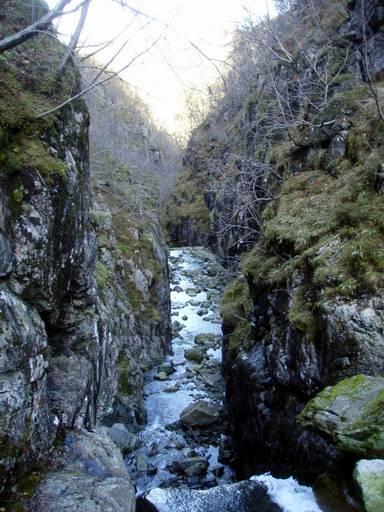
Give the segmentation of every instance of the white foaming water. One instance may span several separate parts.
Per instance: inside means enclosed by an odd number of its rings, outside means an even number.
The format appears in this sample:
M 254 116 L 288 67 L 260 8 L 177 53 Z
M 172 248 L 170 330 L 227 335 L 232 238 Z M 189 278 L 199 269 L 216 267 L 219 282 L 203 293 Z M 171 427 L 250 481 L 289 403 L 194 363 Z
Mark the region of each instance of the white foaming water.
M 286 479 L 277 479 L 267 473 L 262 475 L 251 477 L 252 480 L 262 483 L 267 487 L 270 498 L 283 509 L 283 512 L 322 512 L 316 502 L 312 488 L 300 485 L 292 476 Z

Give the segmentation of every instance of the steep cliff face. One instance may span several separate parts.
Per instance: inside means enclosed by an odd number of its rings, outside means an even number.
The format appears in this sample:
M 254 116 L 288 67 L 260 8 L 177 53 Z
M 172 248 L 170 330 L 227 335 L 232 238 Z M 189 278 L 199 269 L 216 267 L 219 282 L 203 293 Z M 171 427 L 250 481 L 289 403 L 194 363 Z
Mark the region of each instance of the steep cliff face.
M 196 160 L 195 181 L 207 183 L 206 203 L 210 211 L 209 244 L 227 260 L 248 248 L 248 254 L 242 259 L 239 278 L 227 288 L 222 305 L 227 406 L 238 472 L 242 476 L 271 469 L 280 474 L 295 473 L 310 480 L 323 471 L 350 468 L 357 456 L 340 452 L 332 442 L 304 428 L 296 419 L 306 402 L 324 387 L 356 374 L 382 375 L 383 331 L 383 264 L 382 185 L 383 147 L 382 86 L 383 10 L 380 2 L 320 2 L 294 3 L 293 11 L 281 15 L 273 25 L 249 26 L 244 32 L 243 47 L 251 40 L 258 42 L 258 55 L 267 54 L 267 62 L 260 57 L 244 67 L 252 78 L 236 104 L 235 87 L 231 101 L 225 97 L 195 136 L 203 142 L 198 146 L 191 142 Z M 239 77 L 236 83 L 239 90 L 242 83 Z M 231 74 L 226 87 L 231 86 Z
M 34 116 L 49 106 L 49 71 L 37 79 L 39 63 L 35 61 L 32 49 L 26 44 L 2 57 L 1 90 L 1 234 L 2 274 L 1 285 L 1 403 L 2 415 L 1 434 L 2 486 L 14 472 L 46 457 L 60 429 L 78 424 L 90 425 L 95 419 L 95 366 L 94 307 L 96 300 L 93 271 L 96 252 L 96 238 L 89 221 L 90 189 L 87 150 L 88 113 L 82 101 L 75 102 L 59 114 L 37 122 Z M 52 102 L 77 88 L 76 75 L 72 67 L 63 85 L 67 90 L 53 96 Z M 47 51 L 54 52 L 54 63 L 60 56 L 60 47 L 48 44 Z M 39 78 L 48 82 L 42 85 Z
M 167 252 L 156 224 L 144 227 L 118 214 L 120 224 L 131 223 L 127 230 L 132 235 L 125 243 L 139 254 L 138 261 L 130 260 L 118 245 L 119 233 L 108 206 L 99 202 L 92 213 L 88 144 L 89 114 L 84 102 L 79 99 L 51 115 L 39 118 L 39 114 L 79 91 L 80 81 L 74 65 L 70 63 L 60 82 L 55 81 L 55 70 L 65 50 L 50 36 L 38 36 L 33 43 L 25 43 L 0 56 L 0 413 L 0 492 L 9 489 L 11 484 L 21 485 L 26 474 L 35 469 L 37 475 L 56 462 L 69 467 L 74 455 L 52 454 L 68 430 L 94 427 L 97 422 L 118 419 L 129 423 L 141 419 L 142 374 L 138 366 L 151 364 L 169 350 L 169 308 Z M 79 445 L 84 452 L 84 483 L 93 474 L 87 465 L 90 459 L 105 466 L 103 491 L 107 494 L 120 485 L 127 488 L 120 510 L 131 510 L 134 504 L 128 475 L 120 458 L 113 461 L 115 482 L 107 481 L 111 476 L 106 459 L 109 448 L 104 431 L 95 434 L 93 453 L 91 434 L 73 434 L 75 441 L 65 440 L 67 453 Z M 23 2 L 9 1 L 4 4 L 7 14 L 0 33 L 6 34 L 27 23 L 29 11 Z M 147 249 L 146 259 L 141 253 L 144 245 Z M 43 485 L 40 495 L 47 499 Z M 36 16 L 45 5 L 38 5 Z M 31 482 L 25 494 L 31 493 Z M 145 321 L 149 310 L 152 317 Z M 43 502 L 35 509 L 42 510 Z
M 129 189 L 129 194 L 121 192 L 121 184 L 115 181 L 114 185 L 110 185 L 107 192 L 101 187 L 98 194 L 99 199 L 94 206 L 93 215 L 96 221 L 99 238 L 98 259 L 96 265 L 96 277 L 98 288 L 98 296 L 97 309 L 99 317 L 97 325 L 98 336 L 107 360 L 104 364 L 108 370 L 100 383 L 98 415 L 104 423 L 122 422 L 126 424 L 135 424 L 144 420 L 143 403 L 143 370 L 161 361 L 165 354 L 171 352 L 170 303 L 168 261 L 168 250 L 164 242 L 156 215 L 148 216 L 148 212 L 139 217 L 134 214 L 132 200 L 140 191 L 132 180 Z

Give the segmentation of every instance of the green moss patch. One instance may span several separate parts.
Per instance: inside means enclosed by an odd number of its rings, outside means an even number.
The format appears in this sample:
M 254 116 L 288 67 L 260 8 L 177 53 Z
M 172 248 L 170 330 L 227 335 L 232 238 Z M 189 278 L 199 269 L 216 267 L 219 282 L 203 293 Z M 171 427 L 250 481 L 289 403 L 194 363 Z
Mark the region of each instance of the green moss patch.
M 203 234 L 207 234 L 210 226 L 209 211 L 204 199 L 204 181 L 200 175 L 194 174 L 190 168 L 186 167 L 178 174 L 172 194 L 165 208 L 165 224 L 170 232 L 174 226 L 181 225 L 186 222 L 193 222 L 193 228 L 196 233 Z
M 226 287 L 220 306 L 221 315 L 223 319 L 223 323 L 230 328 L 231 332 L 228 345 L 229 349 L 236 349 L 240 346 L 247 350 L 251 345 L 253 340 L 252 332 L 252 328 L 249 317 L 252 310 L 252 303 L 248 286 L 244 278 L 239 277 L 233 281 Z
M 341 450 L 369 457 L 384 457 L 384 379 L 380 377 L 374 377 L 363 375 L 358 375 L 343 380 L 334 386 L 326 388 L 307 404 L 298 418 L 303 425 L 323 433 L 330 437 Z
M 63 115 L 64 109 L 57 113 L 38 119 L 39 114 L 49 110 L 72 96 L 79 86 L 77 72 L 73 64 L 69 63 L 61 79 L 57 81 L 56 70 L 66 49 L 55 39 L 55 35 L 52 31 L 49 36 L 41 34 L 9 51 L 0 54 L 0 171 L 10 173 L 24 169 L 36 170 L 43 176 L 64 175 L 66 166 L 64 162 L 50 155 L 42 139 L 47 136 L 48 132 L 55 129 L 55 123 L 58 115 Z M 1 22 L 1 34 L 13 33 L 31 22 L 32 7 L 29 3 L 5 0 L 3 8 L 7 15 Z M 36 16 L 47 8 L 44 2 L 34 2 L 34 12 Z

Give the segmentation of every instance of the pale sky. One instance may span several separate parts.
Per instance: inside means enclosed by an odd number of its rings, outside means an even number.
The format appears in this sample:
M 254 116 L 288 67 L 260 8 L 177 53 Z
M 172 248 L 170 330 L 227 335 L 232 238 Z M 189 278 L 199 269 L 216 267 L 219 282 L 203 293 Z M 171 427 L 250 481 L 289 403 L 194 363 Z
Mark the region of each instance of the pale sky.
M 137 91 L 150 108 L 156 121 L 170 132 L 176 132 L 181 129 L 178 115 L 183 111 L 185 92 L 189 86 L 205 91 L 208 85 L 216 79 L 218 74 L 214 66 L 192 46 L 191 42 L 210 58 L 224 60 L 227 54 L 232 31 L 247 14 L 247 9 L 255 16 L 260 16 L 266 13 L 268 1 L 272 11 L 271 0 L 130 0 L 128 5 L 147 14 L 151 19 L 138 15 L 134 15 L 127 8 L 123 9 L 111 0 L 92 0 L 82 38 L 89 45 L 100 44 L 113 38 L 122 32 L 116 43 L 98 54 L 97 59 L 103 63 L 129 38 L 129 42 L 111 67 L 116 70 L 122 67 L 158 39 L 154 47 L 136 60 L 122 75 Z M 75 16 L 68 16 L 60 23 L 59 30 L 64 34 L 70 32 L 76 23 Z M 56 4 L 58 0 L 47 0 L 50 5 Z

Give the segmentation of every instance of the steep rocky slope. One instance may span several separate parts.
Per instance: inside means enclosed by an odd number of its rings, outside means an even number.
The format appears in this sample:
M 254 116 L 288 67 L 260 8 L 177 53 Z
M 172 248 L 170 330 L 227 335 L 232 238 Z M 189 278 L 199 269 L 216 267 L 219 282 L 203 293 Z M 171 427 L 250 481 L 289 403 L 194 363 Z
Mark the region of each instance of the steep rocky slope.
M 98 510 L 96 503 L 106 503 L 100 510 L 133 510 L 134 504 L 133 491 L 120 455 L 113 451 L 103 430 L 86 433 L 84 429 L 92 429 L 101 421 L 109 423 L 118 419 L 130 424 L 142 419 L 141 401 L 142 387 L 141 365 L 151 365 L 169 350 L 170 333 L 167 252 L 155 220 L 146 223 L 109 209 L 108 200 L 100 195 L 96 204 L 92 205 L 88 139 L 89 114 L 84 101 L 78 99 L 50 116 L 37 116 L 80 90 L 80 77 L 71 61 L 59 83 L 54 73 L 65 49 L 52 37 L 42 35 L 0 55 L 0 349 L 0 447 L 0 489 L 3 505 L 15 511 L 14 496 L 20 509 L 39 481 L 43 479 L 34 507 L 38 510 L 48 510 L 47 502 L 57 505 L 55 510 L 73 507 L 79 501 L 89 500 L 89 510 Z M 6 16 L 1 19 L 1 34 L 5 35 L 30 22 L 30 6 L 20 1 L 6 0 L 1 7 Z M 62 485 L 72 489 L 62 504 L 54 499 Z M 60 475 L 44 477 L 48 467 L 63 467 Z M 74 486 L 70 483 L 74 470 L 85 475 Z M 41 15 L 45 6 L 35 5 L 34 16 Z
M 222 305 L 227 408 L 231 424 L 231 434 L 239 475 L 247 476 L 255 472 L 271 470 L 278 474 L 295 473 L 310 481 L 324 470 L 335 471 L 350 469 L 359 456 L 338 449 L 330 439 L 303 427 L 296 419 L 305 403 L 324 387 L 356 374 L 383 375 L 383 213 L 382 180 L 384 153 L 383 82 L 384 12 L 380 1 L 366 2 L 293 2 L 292 10 L 258 26 L 248 25 L 241 34 L 236 55 L 241 64 L 240 47 L 255 51 L 238 72 L 229 75 L 224 96 L 192 138 L 187 153 L 192 180 L 183 184 L 195 196 L 204 199 L 204 239 L 228 262 L 245 250 L 238 279 L 227 288 Z M 178 216 L 170 227 L 171 236 L 181 238 L 181 243 L 199 241 L 199 233 L 189 227 L 194 224 Z M 188 199 L 179 194 L 172 200 L 182 212 Z

